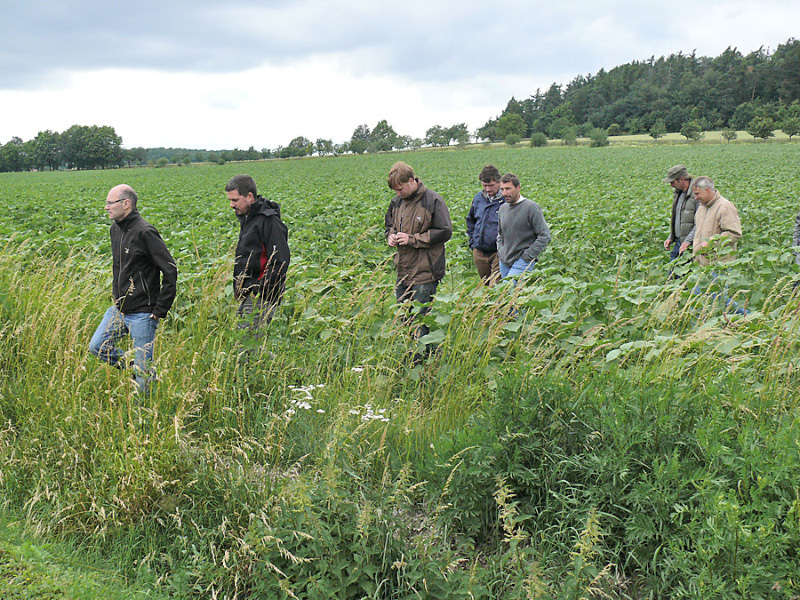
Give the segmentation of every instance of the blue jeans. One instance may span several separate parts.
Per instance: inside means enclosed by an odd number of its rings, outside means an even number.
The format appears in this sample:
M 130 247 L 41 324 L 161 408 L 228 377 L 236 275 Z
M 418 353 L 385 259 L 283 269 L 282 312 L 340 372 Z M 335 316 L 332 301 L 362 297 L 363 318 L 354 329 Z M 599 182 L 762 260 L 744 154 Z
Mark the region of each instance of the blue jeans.
M 122 361 L 124 352 L 117 347 L 117 342 L 127 334 L 131 336 L 134 348 L 134 360 L 135 378 L 140 392 L 148 393 L 151 381 L 155 378 L 155 370 L 152 366 L 154 341 L 158 323 L 157 319 L 151 318 L 151 313 L 121 313 L 115 306 L 111 306 L 106 312 L 100 324 L 92 337 L 89 347 L 90 352 L 101 360 L 119 368 L 127 367 Z
M 523 258 L 519 258 L 510 266 L 505 265 L 501 260 L 499 265 L 501 278 L 504 279 L 511 276 L 518 275 L 531 271 L 535 267 L 536 259 L 527 263 Z
M 725 284 L 721 292 L 713 292 L 708 296 L 714 300 L 721 298 L 727 308 L 735 314 L 740 315 L 748 315 L 750 311 L 749 310 L 738 306 L 738 302 L 728 297 L 728 285 Z M 692 290 L 692 294 L 699 295 L 703 293 L 703 286 L 699 284 Z M 711 286 L 718 277 L 717 273 L 713 272 L 711 274 L 711 280 L 706 288 Z
M 679 252 L 682 241 L 680 238 L 674 238 L 671 248 L 670 256 L 670 260 L 673 261 L 680 256 L 680 252 Z

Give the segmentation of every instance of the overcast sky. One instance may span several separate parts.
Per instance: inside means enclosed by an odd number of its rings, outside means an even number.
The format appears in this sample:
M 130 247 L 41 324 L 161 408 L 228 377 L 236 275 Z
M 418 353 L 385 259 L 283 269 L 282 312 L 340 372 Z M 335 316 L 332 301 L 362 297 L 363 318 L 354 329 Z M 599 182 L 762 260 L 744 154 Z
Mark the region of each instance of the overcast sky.
M 16 135 L 27 141 L 44 129 L 63 131 L 72 125 L 113 125 L 126 146 L 164 146 L 215 149 L 278 147 L 298 136 L 345 141 L 361 122 L 371 127 L 384 118 L 401 134 L 422 137 L 429 126 L 466 122 L 472 130 L 500 113 L 511 96 L 522 99 L 542 88 L 627 62 L 681 52 L 714 57 L 731 45 L 746 54 L 763 46 L 772 50 L 800 32 L 800 10 L 796 0 L 743 1 L 551 0 L 410 0 L 400 3 L 383 0 L 227 0 L 139 0 L 135 2 L 102 2 L 95 0 L 0 0 L 0 145 Z

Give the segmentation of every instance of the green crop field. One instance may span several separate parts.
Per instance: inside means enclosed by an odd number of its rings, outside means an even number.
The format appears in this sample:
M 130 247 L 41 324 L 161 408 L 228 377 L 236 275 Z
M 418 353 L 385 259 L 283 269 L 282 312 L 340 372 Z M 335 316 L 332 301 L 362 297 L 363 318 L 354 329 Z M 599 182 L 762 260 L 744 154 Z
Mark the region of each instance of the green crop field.
M 795 598 L 800 597 L 800 317 L 790 236 L 800 205 L 800 144 L 764 143 L 465 149 L 157 169 L 0 174 L 0 503 L 36 534 L 82 545 L 111 558 L 121 576 L 154 593 L 179 598 Z M 142 215 L 157 227 L 179 264 L 179 289 L 174 307 L 160 328 L 156 353 L 159 382 L 151 397 L 140 398 L 127 374 L 103 366 L 87 352 L 88 342 L 110 300 L 110 246 L 103 204 L 108 188 L 124 181 L 138 191 Z M 407 354 L 415 348 L 393 296 L 392 253 L 383 240 L 383 216 L 391 196 L 385 175 L 397 159 L 405 159 L 448 204 L 456 231 L 447 246 L 448 273 L 426 319 L 439 352 L 413 368 Z M 240 171 L 255 176 L 260 192 L 281 204 L 293 254 L 285 300 L 261 345 L 239 338 L 230 278 L 238 225 L 222 189 Z M 531 277 L 517 287 L 481 287 L 467 247 L 464 221 L 483 164 L 519 174 L 525 195 L 540 203 L 554 236 Z M 663 242 L 668 230 L 671 190 L 660 178 L 675 163 L 686 163 L 694 175 L 708 175 L 739 210 L 744 232 L 736 260 L 718 271 L 731 296 L 751 312 L 746 318 L 730 314 L 712 295 L 690 293 L 710 280 L 709 269 L 679 267 L 672 281 Z

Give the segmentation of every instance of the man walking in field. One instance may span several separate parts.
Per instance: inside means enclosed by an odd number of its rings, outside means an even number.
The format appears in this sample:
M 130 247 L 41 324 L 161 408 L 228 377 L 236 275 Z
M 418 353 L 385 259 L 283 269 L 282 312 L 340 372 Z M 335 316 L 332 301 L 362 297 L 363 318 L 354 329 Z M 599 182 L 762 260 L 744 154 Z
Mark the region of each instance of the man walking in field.
M 448 208 L 440 195 L 424 186 L 410 166 L 402 162 L 396 162 L 391 169 L 386 183 L 397 194 L 391 201 L 385 216 L 385 233 L 387 244 L 397 250 L 394 259 L 397 275 L 395 294 L 398 303 L 411 302 L 426 304 L 431 302 L 438 286 L 445 273 L 445 243 L 451 238 L 453 230 Z M 428 333 L 428 328 L 421 324 L 415 330 L 414 337 L 418 339 Z M 420 362 L 431 350 L 427 347 L 424 355 L 416 355 L 413 362 Z M 424 306 L 418 314 L 423 315 L 428 312 L 429 306 Z
M 668 169 L 667 175 L 661 182 L 669 183 L 673 190 L 673 197 L 671 217 L 670 232 L 664 242 L 664 247 L 666 251 L 672 247 L 670 259 L 674 260 L 684 253 L 687 248 L 692 245 L 695 234 L 695 214 L 698 206 L 698 202 L 694 195 L 692 185 L 692 178 L 685 165 L 679 164 Z
M 702 266 L 720 264 L 734 260 L 737 243 L 742 237 L 742 227 L 736 207 L 716 190 L 712 179 L 704 176 L 696 178 L 692 184 L 694 196 L 700 202 L 695 217 L 696 228 L 693 245 L 693 253 L 695 261 Z M 727 297 L 727 286 L 723 286 L 722 296 L 726 306 L 738 314 L 746 315 L 749 311 L 738 307 L 737 303 Z M 702 293 L 702 287 L 698 285 L 693 291 L 697 294 Z M 711 272 L 712 281 L 717 278 L 717 272 Z M 716 242 L 714 246 L 710 245 L 713 239 Z
M 733 261 L 737 242 L 742 238 L 742 229 L 740 219 L 736 207 L 716 190 L 713 180 L 708 177 L 698 177 L 693 183 L 693 192 L 699 203 L 695 218 L 696 232 L 694 237 L 693 252 L 695 260 L 701 265 L 706 265 Z M 729 242 L 724 254 L 706 250 L 709 246 L 710 240 L 716 235 L 722 243 L 725 239 Z
M 100 359 L 118 368 L 126 368 L 129 364 L 124 358 L 124 352 L 116 345 L 125 334 L 131 335 L 134 349 L 133 367 L 138 390 L 146 394 L 156 373 L 152 366 L 155 336 L 159 320 L 165 317 L 176 296 L 177 268 L 174 260 L 156 229 L 141 217 L 137 209 L 137 196 L 131 187 L 123 184 L 112 188 L 107 195 L 105 209 L 112 222 L 110 233 L 112 250 L 113 304 L 106 312 L 90 342 L 89 351 Z
M 479 174 L 479 180 L 483 188 L 473 199 L 469 213 L 466 218 L 467 232 L 469 239 L 469 246 L 473 253 L 473 260 L 478 273 L 485 285 L 490 286 L 500 279 L 499 264 L 497 248 L 498 212 L 504 200 L 500 188 L 500 171 L 493 165 L 486 165 Z
M 236 175 L 224 187 L 231 206 L 240 222 L 239 240 L 236 248 L 233 280 L 235 297 L 239 302 L 237 313 L 240 328 L 254 332 L 257 338 L 260 327 L 270 323 L 283 297 L 290 256 L 287 227 L 280 218 L 280 204 L 259 196 L 254 179 L 247 175 Z
M 505 202 L 499 209 L 498 233 L 497 242 L 500 274 L 503 279 L 530 271 L 534 268 L 539 256 L 551 240 L 550 230 L 544 218 L 542 210 L 538 204 L 522 196 L 520 179 L 515 175 L 507 172 L 501 179 L 500 188 Z

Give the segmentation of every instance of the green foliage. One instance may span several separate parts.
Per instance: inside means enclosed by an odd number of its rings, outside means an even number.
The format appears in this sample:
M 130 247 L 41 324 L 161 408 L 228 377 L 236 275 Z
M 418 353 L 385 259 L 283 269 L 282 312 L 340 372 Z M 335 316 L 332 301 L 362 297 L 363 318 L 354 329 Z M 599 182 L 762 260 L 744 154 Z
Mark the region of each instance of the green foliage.
M 782 103 L 787 104 L 800 99 L 800 40 L 791 38 L 772 52 L 763 47 L 746 55 L 731 47 L 715 57 L 701 57 L 693 53 L 680 53 L 620 65 L 591 75 L 578 75 L 570 82 L 554 83 L 545 91 L 537 90 L 524 100 L 518 101 L 512 97 L 498 119 L 491 119 L 479 129 L 480 137 L 496 140 L 505 137 L 493 130 L 504 117 L 513 114 L 519 115 L 527 127 L 526 135 L 535 131 L 546 132 L 552 138 L 558 138 L 564 125 L 591 122 L 594 126 L 609 129 L 609 135 L 619 135 L 624 131 L 631 133 L 648 133 L 657 120 L 664 120 L 667 131 L 677 133 L 688 120 L 697 120 L 702 130 L 719 129 L 728 126 L 742 131 L 752 119 L 757 106 Z
M 678 265 L 673 281 L 659 240 L 668 227 L 668 191 L 659 179 L 665 165 L 686 162 L 686 146 L 618 145 L 604 153 L 555 145 L 530 153 L 509 147 L 412 153 L 407 158 L 424 182 L 447 200 L 456 232 L 447 247 L 448 271 L 425 322 L 438 349 L 422 366 L 408 364 L 416 345 L 394 300 L 391 254 L 382 236 L 382 216 L 391 196 L 384 179 L 394 157 L 383 154 L 248 164 L 263 193 L 281 203 L 294 255 L 285 298 L 267 334 L 257 343 L 237 336 L 229 283 L 238 228 L 221 188 L 242 165 L 126 170 L 144 216 L 158 228 L 179 264 L 179 294 L 158 333 L 158 383 L 152 397 L 139 398 L 127 374 L 104 367 L 85 348 L 109 300 L 110 249 L 102 202 L 119 172 L 24 173 L 0 175 L 0 354 L 0 500 L 45 535 L 69 538 L 110 558 L 127 579 L 177 597 L 289 596 L 511 598 L 539 597 L 790 597 L 797 594 L 798 362 L 800 339 L 789 232 L 796 212 L 798 144 L 696 145 L 690 153 L 741 212 L 745 232 L 737 257 L 718 274 L 738 302 L 753 311 L 746 319 L 730 315 L 712 295 L 690 293 L 708 270 Z M 476 278 L 463 224 L 480 166 L 492 162 L 518 174 L 546 216 L 554 237 L 532 274 L 515 287 L 484 287 Z M 60 219 L 38 208 L 57 195 Z M 755 180 L 769 182 L 770 204 Z M 612 249 L 607 232 L 618 231 Z
M 666 135 L 667 131 L 666 125 L 663 119 L 658 119 L 653 125 L 650 129 L 649 134 L 654 140 L 658 140 Z
M 577 144 L 577 132 L 575 127 L 566 127 L 561 130 L 560 138 L 561 137 L 563 145 L 568 146 L 573 146 Z
M 728 142 L 729 142 L 738 138 L 738 132 L 734 129 L 729 128 L 722 132 L 722 137 Z
M 543 147 L 547 146 L 548 141 L 546 135 L 540 132 L 535 132 L 537 133 L 532 134 L 530 140 L 530 147 Z
M 510 134 L 506 135 L 504 140 L 507 145 L 513 147 L 520 143 L 522 139 L 520 135 L 512 133 L 508 133 Z
M 748 125 L 746 131 L 755 138 L 759 138 L 766 139 L 774 136 L 775 123 L 770 117 L 755 117 Z
M 690 120 L 683 124 L 680 130 L 680 134 L 685 137 L 687 141 L 698 141 L 704 136 L 702 125 L 696 120 Z
M 498 120 L 496 127 L 496 134 L 499 139 L 505 139 L 509 135 L 517 135 L 521 137 L 525 134 L 526 126 L 521 116 L 517 114 L 510 114 L 502 117 Z
M 604 130 L 599 128 L 595 128 L 590 132 L 589 136 L 591 141 L 590 144 L 591 147 L 603 147 L 609 145 L 608 137 L 608 133 Z

